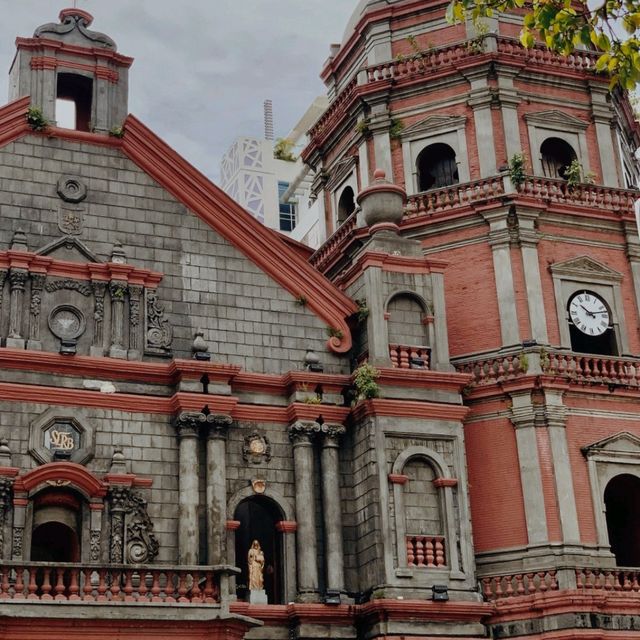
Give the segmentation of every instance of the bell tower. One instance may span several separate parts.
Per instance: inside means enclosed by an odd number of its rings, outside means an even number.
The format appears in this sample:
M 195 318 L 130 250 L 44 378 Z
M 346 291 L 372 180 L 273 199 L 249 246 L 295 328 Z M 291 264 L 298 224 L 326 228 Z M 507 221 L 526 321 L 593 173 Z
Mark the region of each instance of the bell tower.
M 45 24 L 36 29 L 32 38 L 16 38 L 17 52 L 10 71 L 9 99 L 13 100 L 30 95 L 32 106 L 40 108 L 44 116 L 49 122 L 59 124 L 60 111 L 66 102 L 67 109 L 73 114 L 71 127 L 81 131 L 104 133 L 121 126 L 128 112 L 128 70 L 134 59 L 118 54 L 116 43 L 107 35 L 90 30 L 93 18 L 88 12 L 75 8 L 61 10 L 59 17 L 60 22 Z

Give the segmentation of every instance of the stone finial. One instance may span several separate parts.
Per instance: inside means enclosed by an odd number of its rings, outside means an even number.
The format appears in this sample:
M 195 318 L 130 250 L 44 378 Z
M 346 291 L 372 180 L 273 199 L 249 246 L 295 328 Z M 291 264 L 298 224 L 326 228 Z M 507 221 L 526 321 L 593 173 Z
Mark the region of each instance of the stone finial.
M 126 459 L 124 455 L 122 447 L 116 446 L 113 453 L 110 468 L 110 473 L 115 474 L 127 474 L 127 468 Z
M 0 466 L 6 467 L 10 467 L 12 460 L 12 456 L 8 441 L 5 437 L 4 439 L 0 439 Z
M 110 262 L 117 264 L 126 264 L 126 254 L 121 243 L 117 241 L 113 246 L 110 259 Z
M 308 349 L 305 356 L 304 361 L 306 369 L 313 372 L 323 372 L 323 366 L 320 361 L 320 357 L 312 350 Z
M 198 328 L 195 333 L 195 336 L 192 345 L 191 349 L 193 354 L 193 359 L 201 361 L 209 361 L 211 358 L 210 354 L 208 353 L 209 347 L 207 343 L 204 339 L 204 331 L 200 328 Z
M 12 251 L 21 251 L 25 252 L 28 251 L 27 239 L 26 235 L 23 230 L 20 228 L 15 231 L 12 240 L 11 247 L 10 247 Z
M 357 201 L 361 208 L 365 222 L 370 227 L 375 227 L 379 230 L 392 230 L 397 231 L 397 226 L 401 221 L 404 214 L 404 205 L 406 201 L 406 193 L 404 189 L 387 181 L 385 172 L 381 169 L 375 169 L 373 183 L 358 194 Z

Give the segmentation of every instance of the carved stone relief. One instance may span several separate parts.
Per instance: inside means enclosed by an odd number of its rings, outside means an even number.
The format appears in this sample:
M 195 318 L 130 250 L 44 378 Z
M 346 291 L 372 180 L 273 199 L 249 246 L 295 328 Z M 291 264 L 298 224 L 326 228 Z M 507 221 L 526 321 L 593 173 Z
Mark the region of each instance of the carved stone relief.
M 171 348 L 173 337 L 173 331 L 171 326 L 164 313 L 164 306 L 160 303 L 156 290 L 145 289 L 145 296 L 146 326 L 146 336 L 145 353 L 167 355 L 171 354 Z
M 268 439 L 257 431 L 254 431 L 245 437 L 243 444 L 243 459 L 252 464 L 259 464 L 271 461 L 271 445 Z

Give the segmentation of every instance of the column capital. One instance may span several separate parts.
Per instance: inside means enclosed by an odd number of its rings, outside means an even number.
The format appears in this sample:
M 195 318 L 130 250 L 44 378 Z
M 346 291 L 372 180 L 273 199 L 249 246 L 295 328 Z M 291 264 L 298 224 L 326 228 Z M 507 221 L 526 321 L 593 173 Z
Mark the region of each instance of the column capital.
M 207 435 L 208 439 L 218 439 L 225 440 L 228 434 L 228 429 L 233 425 L 233 419 L 230 415 L 222 414 L 209 414 L 206 418 L 205 428 L 208 430 Z
M 312 421 L 299 421 L 289 426 L 289 438 L 293 445 L 309 445 L 321 431 L 321 426 L 318 422 Z
M 178 415 L 175 420 L 174 424 L 180 438 L 197 438 L 198 436 L 201 425 L 206 422 L 206 417 L 204 414 L 196 412 L 185 412 Z
M 345 426 L 341 424 L 336 424 L 326 423 L 321 426 L 321 432 L 323 436 L 322 443 L 322 447 L 338 447 L 341 438 L 346 432 Z
M 127 283 L 123 281 L 113 280 L 109 282 L 109 289 L 111 297 L 122 300 L 124 296 L 128 289 Z
M 28 275 L 28 271 L 20 269 L 11 268 L 9 273 L 9 277 L 10 287 L 12 291 L 24 291 Z

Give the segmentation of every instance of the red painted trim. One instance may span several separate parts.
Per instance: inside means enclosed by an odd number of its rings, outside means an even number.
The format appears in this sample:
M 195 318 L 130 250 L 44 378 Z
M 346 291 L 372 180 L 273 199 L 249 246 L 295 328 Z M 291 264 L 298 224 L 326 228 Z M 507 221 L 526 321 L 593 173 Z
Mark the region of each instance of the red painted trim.
M 241 525 L 241 521 L 233 520 L 228 520 L 226 523 L 226 529 L 229 531 L 234 531 L 238 529 Z
M 109 485 L 123 485 L 131 487 L 136 486 L 148 488 L 153 485 L 153 479 L 140 477 L 132 474 L 108 474 L 104 476 L 104 482 Z
M 297 522 L 293 521 L 280 521 L 276 523 L 276 531 L 284 533 L 295 533 L 298 527 Z
M 23 97 L 0 108 L 0 147 L 5 145 L 21 137 L 32 130 L 27 123 L 26 116 L 30 103 L 30 97 Z
M 438 403 L 385 399 L 375 399 L 359 403 L 353 410 L 353 414 L 358 418 L 373 416 L 390 417 L 406 417 L 428 419 L 438 419 L 463 421 L 469 412 L 470 408 L 459 405 L 450 405 Z
M 384 385 L 444 390 L 459 394 L 470 382 L 473 377 L 469 374 L 416 369 L 383 368 L 378 367 L 379 376 L 377 382 Z
M 93 474 L 81 465 L 69 462 L 53 462 L 38 467 L 17 478 L 14 487 L 16 491 L 29 491 L 48 481 L 60 481 L 67 482 L 79 488 L 89 497 L 103 497 L 107 491 L 106 486 Z
M 392 484 L 405 485 L 409 480 L 409 476 L 401 474 L 393 474 L 388 474 L 388 479 Z
M 35 70 L 40 69 L 45 69 L 54 70 L 58 68 L 69 69 L 83 71 L 94 74 L 96 77 L 105 79 L 116 85 L 120 77 L 118 73 L 104 66 L 79 63 L 66 60 L 62 60 L 58 58 L 50 56 L 34 56 L 30 62 L 30 67 Z
M 14 498 L 13 501 L 13 505 L 16 507 L 24 507 L 28 506 L 29 502 L 29 500 L 25 498 Z
M 89 507 L 90 511 L 104 511 L 105 507 L 103 503 L 101 503 L 89 502 Z
M 47 50 L 53 49 L 60 53 L 86 58 L 94 62 L 97 60 L 108 61 L 120 67 L 129 68 L 135 59 L 123 55 L 113 50 L 100 47 L 85 47 L 47 38 L 28 38 L 18 37 L 15 42 L 17 49 L 45 52 Z
M 336 353 L 345 353 L 352 347 L 352 338 L 346 319 L 357 311 L 357 305 L 320 274 L 293 249 L 274 234 L 265 234 L 264 226 L 187 162 L 131 114 L 124 123 L 126 131 L 122 148 L 125 155 L 156 180 L 202 220 L 241 251 L 256 265 L 295 297 L 303 295 L 307 300 L 307 306 L 331 327 L 342 332 L 343 338 L 331 337 L 327 346 Z
M 68 16 L 70 17 L 79 16 L 84 18 L 87 27 L 93 24 L 94 18 L 91 14 L 86 11 L 76 8 L 68 8 L 66 9 L 62 9 L 59 14 L 59 18 L 60 22 L 64 22 L 64 21 Z
M 19 468 L 11 467 L 0 467 L 0 476 L 7 477 L 14 477 L 18 475 L 20 471 L 20 469 Z
M 437 478 L 432 481 L 432 483 L 436 488 L 449 487 L 456 487 L 458 484 L 458 480 L 453 478 Z
M 52 137 L 68 140 L 72 142 L 93 144 L 115 148 L 122 148 L 122 139 L 107 134 L 82 131 L 71 129 L 67 129 L 59 127 L 50 126 L 42 132 L 34 132 L 41 136 Z

